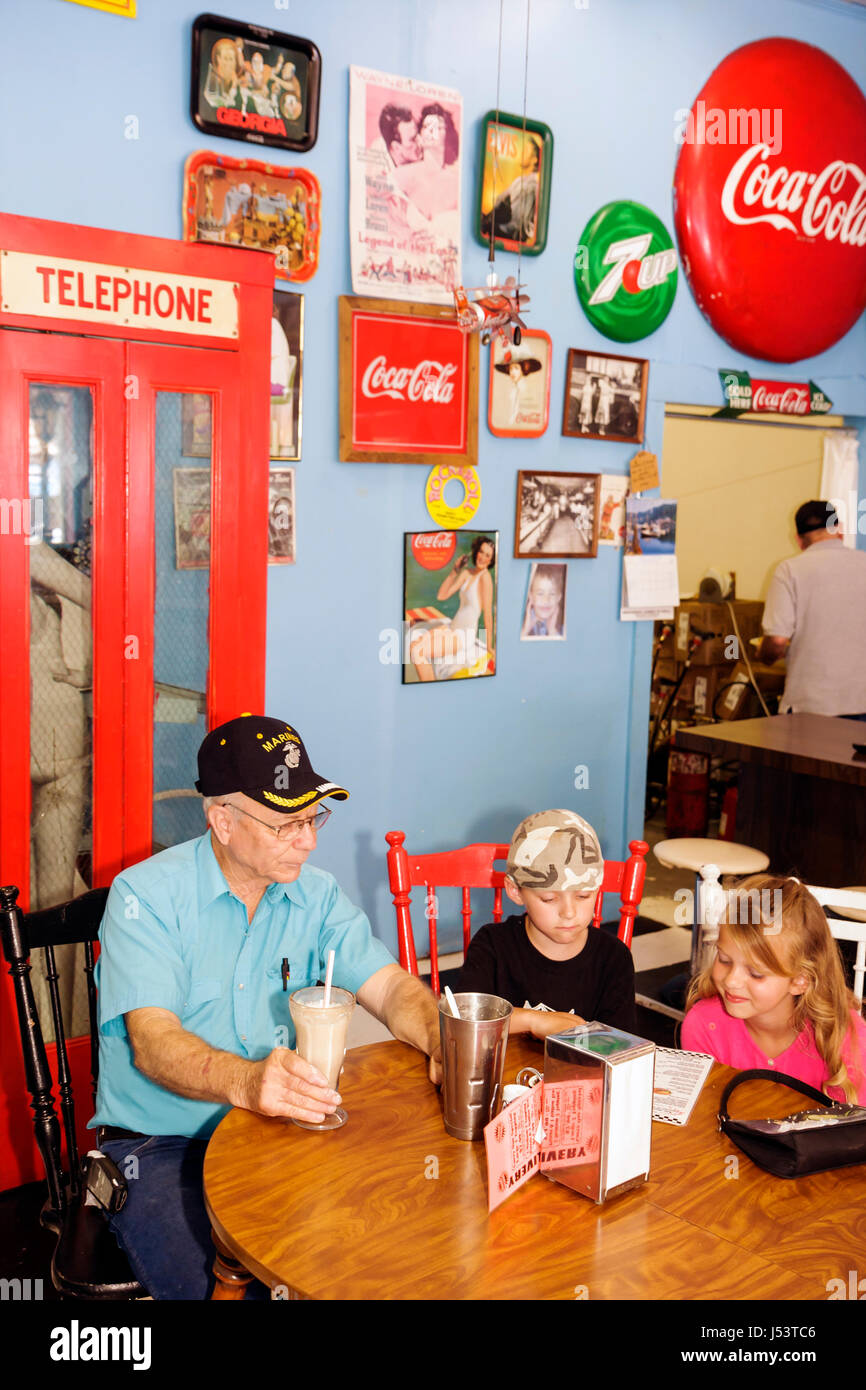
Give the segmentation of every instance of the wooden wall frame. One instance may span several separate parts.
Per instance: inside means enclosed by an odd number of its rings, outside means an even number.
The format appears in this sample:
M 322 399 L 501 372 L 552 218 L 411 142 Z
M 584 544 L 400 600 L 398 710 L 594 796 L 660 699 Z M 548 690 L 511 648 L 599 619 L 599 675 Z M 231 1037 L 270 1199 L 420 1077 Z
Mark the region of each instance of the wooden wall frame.
M 477 465 L 478 438 L 479 348 L 477 336 L 460 331 L 453 307 L 349 296 L 339 297 L 339 453 L 340 461 Z M 380 402 L 364 410 L 361 401 Z

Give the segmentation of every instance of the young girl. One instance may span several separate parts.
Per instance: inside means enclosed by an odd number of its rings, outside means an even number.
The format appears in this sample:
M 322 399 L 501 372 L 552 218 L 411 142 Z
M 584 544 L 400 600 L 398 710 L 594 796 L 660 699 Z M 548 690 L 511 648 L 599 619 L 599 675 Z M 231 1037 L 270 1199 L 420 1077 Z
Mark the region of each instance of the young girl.
M 684 1049 L 711 1053 L 720 1063 L 740 1069 L 769 1068 L 802 1080 L 837 1100 L 866 1104 L 866 1024 L 854 1007 L 851 992 L 846 988 L 839 954 L 820 905 L 797 879 L 758 874 L 741 882 L 728 904 L 728 922 L 721 925 L 715 961 L 691 982 L 681 1040 Z

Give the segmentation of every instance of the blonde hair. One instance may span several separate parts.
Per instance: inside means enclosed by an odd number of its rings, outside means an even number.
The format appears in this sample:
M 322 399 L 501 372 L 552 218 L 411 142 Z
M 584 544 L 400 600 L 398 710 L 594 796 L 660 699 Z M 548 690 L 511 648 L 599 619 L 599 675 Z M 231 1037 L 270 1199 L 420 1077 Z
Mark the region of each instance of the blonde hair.
M 791 979 L 803 975 L 807 985 L 802 994 L 793 996 L 792 1025 L 799 1036 L 808 1023 L 812 1027 L 817 1050 L 828 1071 L 821 1089 L 840 1088 L 850 1103 L 856 1103 L 858 1085 L 862 1083 L 863 1065 L 851 1016 L 854 999 L 845 982 L 840 957 L 821 906 L 798 879 L 761 874 L 742 879 L 729 894 L 723 925 L 751 965 L 763 971 Z M 700 1000 L 719 996 L 709 966 L 693 979 L 688 991 L 687 1010 Z M 841 1050 L 850 1035 L 852 1059 L 859 1059 L 859 1082 L 850 1077 Z M 772 915 L 767 913 L 765 904 L 774 903 Z

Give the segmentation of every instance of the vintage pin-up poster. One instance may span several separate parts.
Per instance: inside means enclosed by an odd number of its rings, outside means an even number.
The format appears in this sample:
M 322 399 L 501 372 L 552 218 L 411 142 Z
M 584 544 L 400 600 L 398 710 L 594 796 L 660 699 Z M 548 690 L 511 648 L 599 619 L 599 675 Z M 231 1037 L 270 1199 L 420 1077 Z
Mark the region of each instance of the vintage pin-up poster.
M 460 282 L 460 198 L 463 131 L 461 95 L 454 90 L 353 66 L 350 70 L 350 227 L 352 282 L 355 293 L 451 305 L 453 286 Z
M 496 589 L 497 532 L 443 531 L 405 534 L 404 559 L 404 623 L 403 684 L 409 684 L 495 675 Z

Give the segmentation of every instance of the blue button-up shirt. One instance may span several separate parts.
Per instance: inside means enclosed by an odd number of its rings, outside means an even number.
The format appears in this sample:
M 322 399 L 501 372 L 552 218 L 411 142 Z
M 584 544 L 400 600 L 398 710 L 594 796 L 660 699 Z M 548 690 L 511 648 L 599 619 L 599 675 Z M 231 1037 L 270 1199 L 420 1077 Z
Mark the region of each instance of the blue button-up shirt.
M 105 1124 L 145 1133 L 208 1137 L 230 1107 L 176 1095 L 145 1077 L 135 1066 L 124 1014 L 149 1005 L 175 1013 L 185 1029 L 217 1048 L 257 1062 L 278 1046 L 295 1047 L 295 1036 L 288 1006 L 289 993 L 323 979 L 329 950 L 335 949 L 334 984 L 355 993 L 375 972 L 394 961 L 386 947 L 373 936 L 367 917 L 344 896 L 332 875 L 305 864 L 295 882 L 268 886 L 250 923 L 244 903 L 231 892 L 214 855 L 209 834 L 176 846 L 124 871 L 113 881 L 100 930 L 101 953 L 96 967 L 100 1038 L 100 1068 L 96 1113 L 90 1126 Z M 290 962 L 288 992 L 284 992 L 280 966 L 284 957 Z

